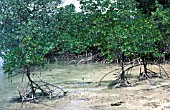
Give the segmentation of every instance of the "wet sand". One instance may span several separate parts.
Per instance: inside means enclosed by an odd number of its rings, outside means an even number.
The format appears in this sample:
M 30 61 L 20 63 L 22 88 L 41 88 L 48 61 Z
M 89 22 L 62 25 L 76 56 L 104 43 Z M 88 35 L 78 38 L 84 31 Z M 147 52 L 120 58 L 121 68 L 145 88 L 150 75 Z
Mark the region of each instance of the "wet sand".
M 107 85 L 113 80 L 117 78 L 114 72 L 106 76 L 102 81 L 101 86 L 97 87 L 96 86 L 101 77 L 107 73 L 118 67 L 115 64 L 109 67 L 105 65 L 94 64 L 90 64 L 84 65 L 84 64 L 77 66 L 73 65 L 67 66 L 63 68 L 59 65 L 56 67 L 57 64 L 53 64 L 49 67 L 51 67 L 51 71 L 47 71 L 42 74 L 44 75 L 48 75 L 52 74 L 56 78 L 52 79 L 48 79 L 46 80 L 61 87 L 69 91 L 66 97 L 61 98 L 45 99 L 37 104 L 28 102 L 24 103 L 21 108 L 21 103 L 14 102 L 10 102 L 5 104 L 1 106 L 0 110 L 53 110 L 151 110 L 155 109 L 162 110 L 170 110 L 170 95 L 170 79 L 165 77 L 161 78 L 155 78 L 151 80 L 157 84 L 151 85 L 149 81 L 147 80 L 142 81 L 138 81 L 137 77 L 139 73 L 139 67 L 135 68 L 131 71 L 131 78 L 128 78 L 129 82 L 135 86 L 131 87 L 116 88 L 108 89 Z M 160 72 L 158 66 L 151 66 L 150 64 L 149 68 L 158 73 Z M 170 76 L 170 64 L 162 65 Z M 162 74 L 164 74 L 162 70 Z

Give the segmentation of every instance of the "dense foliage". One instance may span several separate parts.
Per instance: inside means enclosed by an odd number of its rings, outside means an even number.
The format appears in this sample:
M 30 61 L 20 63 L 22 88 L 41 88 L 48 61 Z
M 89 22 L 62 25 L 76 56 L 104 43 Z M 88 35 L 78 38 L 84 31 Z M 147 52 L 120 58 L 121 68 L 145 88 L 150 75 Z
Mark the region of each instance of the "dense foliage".
M 163 56 L 164 48 L 170 45 L 170 32 L 169 28 L 170 18 L 170 10 L 167 4 L 159 0 L 158 1 L 154 0 L 149 1 L 143 0 L 130 0 L 126 1 L 122 0 L 118 0 L 114 2 L 110 0 L 80 0 L 82 12 L 76 12 L 73 4 L 63 7 L 59 7 L 61 0 L 1 0 L 0 3 L 0 51 L 5 53 L 3 57 L 5 62 L 4 65 L 5 72 L 11 72 L 19 68 L 27 68 L 33 66 L 40 66 L 46 62 L 45 55 L 54 51 L 59 50 L 63 52 L 74 53 L 78 54 L 91 51 L 93 53 L 98 52 L 107 57 L 108 61 L 119 58 L 123 66 L 124 58 L 127 57 L 134 59 L 139 57 L 143 59 L 143 64 L 145 64 L 150 57 L 154 57 L 154 58 Z

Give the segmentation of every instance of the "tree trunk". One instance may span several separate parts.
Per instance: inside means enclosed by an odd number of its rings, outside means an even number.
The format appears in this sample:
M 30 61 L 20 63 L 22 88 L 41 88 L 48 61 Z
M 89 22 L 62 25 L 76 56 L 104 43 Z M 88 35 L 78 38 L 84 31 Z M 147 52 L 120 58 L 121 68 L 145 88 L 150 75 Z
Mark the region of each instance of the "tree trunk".
M 141 75 L 143 79 L 147 79 L 147 74 L 148 76 L 147 71 L 147 62 L 143 56 L 142 58 L 142 62 L 144 69 L 143 73 L 140 74 L 140 77 Z
M 30 74 L 30 68 L 28 66 L 26 71 L 27 75 L 26 73 L 28 80 L 29 80 L 31 89 L 33 102 L 35 102 L 35 90 L 34 86 L 33 81 L 30 76 L 31 72 Z
M 125 77 L 124 64 L 124 53 L 122 53 L 120 57 L 120 61 L 121 69 L 121 73 L 120 77 L 121 83 L 125 83 Z

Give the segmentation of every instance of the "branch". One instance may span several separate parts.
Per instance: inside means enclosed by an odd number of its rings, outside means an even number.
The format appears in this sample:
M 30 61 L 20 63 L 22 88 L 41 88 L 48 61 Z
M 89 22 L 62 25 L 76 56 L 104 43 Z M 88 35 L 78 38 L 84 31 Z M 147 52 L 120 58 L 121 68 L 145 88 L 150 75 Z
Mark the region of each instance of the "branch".
M 45 84 L 44 86 L 45 86 L 49 85 L 57 88 L 61 90 L 64 94 L 64 97 L 66 95 L 67 91 L 63 91 L 65 90 L 61 88 L 52 84 L 45 82 L 37 75 L 36 75 L 40 81 L 41 82 Z
M 168 79 L 169 78 L 170 78 L 168 74 L 163 67 L 159 64 L 152 63 L 148 63 L 148 64 L 155 65 L 159 66 L 165 73 Z
M 5 78 L 6 79 L 16 76 L 20 75 L 22 73 L 16 73 L 18 74 L 11 75 Z
M 128 71 L 133 68 L 139 66 L 141 66 L 141 64 L 135 64 L 137 65 L 133 65 L 126 69 L 124 70 L 127 71 Z
M 107 75 L 116 71 L 122 68 L 118 68 L 105 74 L 100 80 L 98 85 L 96 86 L 101 86 L 101 82 Z

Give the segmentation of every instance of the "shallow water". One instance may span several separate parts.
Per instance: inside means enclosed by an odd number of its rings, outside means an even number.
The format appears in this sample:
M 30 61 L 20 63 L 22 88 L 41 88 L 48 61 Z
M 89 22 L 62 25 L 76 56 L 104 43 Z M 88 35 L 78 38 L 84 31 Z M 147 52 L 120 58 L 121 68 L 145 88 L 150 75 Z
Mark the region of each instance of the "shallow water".
M 41 71 L 41 76 L 39 71 L 35 72 L 42 77 L 40 78 L 45 78 L 44 80 L 60 87 L 69 92 L 68 97 L 61 98 L 60 100 L 48 100 L 44 102 L 47 106 L 40 104 L 35 105 L 35 104 L 26 103 L 24 106 L 26 108 L 20 108 L 20 104 L 16 104 L 16 102 L 10 101 L 14 98 L 18 97 L 17 86 L 21 87 L 21 76 L 17 76 L 12 79 L 12 83 L 10 80 L 6 79 L 7 75 L 3 73 L 2 67 L 0 70 L 0 110 L 58 110 L 114 110 L 141 110 L 143 107 L 146 110 L 152 110 L 154 103 L 157 107 L 160 101 L 164 100 L 168 100 L 170 95 L 169 93 L 170 89 L 165 89 L 164 85 L 165 86 L 170 85 L 169 79 L 164 80 L 159 78 L 156 86 L 151 86 L 148 81 L 141 82 L 135 87 L 115 89 L 111 90 L 107 89 L 107 84 L 115 78 L 115 74 L 110 74 L 103 80 L 101 88 L 96 86 L 103 75 L 104 75 L 118 67 L 112 64 L 112 68 L 106 65 L 98 64 L 82 64 L 77 66 L 75 65 L 69 65 L 66 63 L 54 63 L 52 64 L 48 64 L 48 69 L 45 71 Z M 110 105 L 121 101 L 126 102 L 126 103 L 119 107 L 121 108 L 111 107 Z M 170 65 L 164 65 L 165 69 L 170 73 Z M 159 72 L 159 71 L 157 66 L 150 66 L 150 68 L 155 70 L 155 71 Z M 139 68 L 135 68 L 132 73 L 139 73 Z M 134 109 L 128 108 L 129 104 Z M 139 106 L 138 103 L 143 104 Z
M 94 64 L 84 64 L 76 66 L 77 65 L 68 65 L 67 63 L 63 63 L 57 64 L 59 63 L 52 63 L 54 64 L 49 64 L 47 70 L 41 71 L 41 75 L 39 71 L 35 73 L 41 76 L 43 78 L 45 77 L 44 81 L 46 81 L 58 86 L 62 88 L 71 93 L 78 92 L 80 93 L 83 92 L 99 90 L 97 88 L 95 89 L 94 90 L 95 84 L 94 82 L 98 80 L 94 80 L 93 84 L 92 82 L 91 82 L 94 77 L 92 76 L 94 74 L 99 73 L 97 72 L 101 69 L 107 68 L 107 66 L 106 65 Z M 17 97 L 19 96 L 18 94 L 17 87 L 22 87 L 21 78 L 22 78 L 21 74 L 20 76 L 16 76 L 12 78 L 12 83 L 11 80 L 7 79 L 7 74 L 4 74 L 3 71 L 2 67 L 0 67 L 0 108 L 5 106 L 6 107 L 10 102 L 11 104 L 12 99 Z M 92 73 L 92 75 L 91 74 L 89 77 L 89 73 Z
M 4 107 L 2 106 L 7 106 L 8 104 L 9 102 L 10 104 L 11 99 L 12 99 L 17 96 L 18 96 L 17 89 L 16 90 L 17 86 L 21 85 L 20 84 L 20 80 L 16 79 L 18 78 L 13 78 L 13 80 L 11 80 L 7 79 L 7 75 L 5 74 L 4 73 L 2 67 L 0 67 L 0 108 L 1 108 L 0 110 L 7 110 L 5 109 L 1 109 Z

